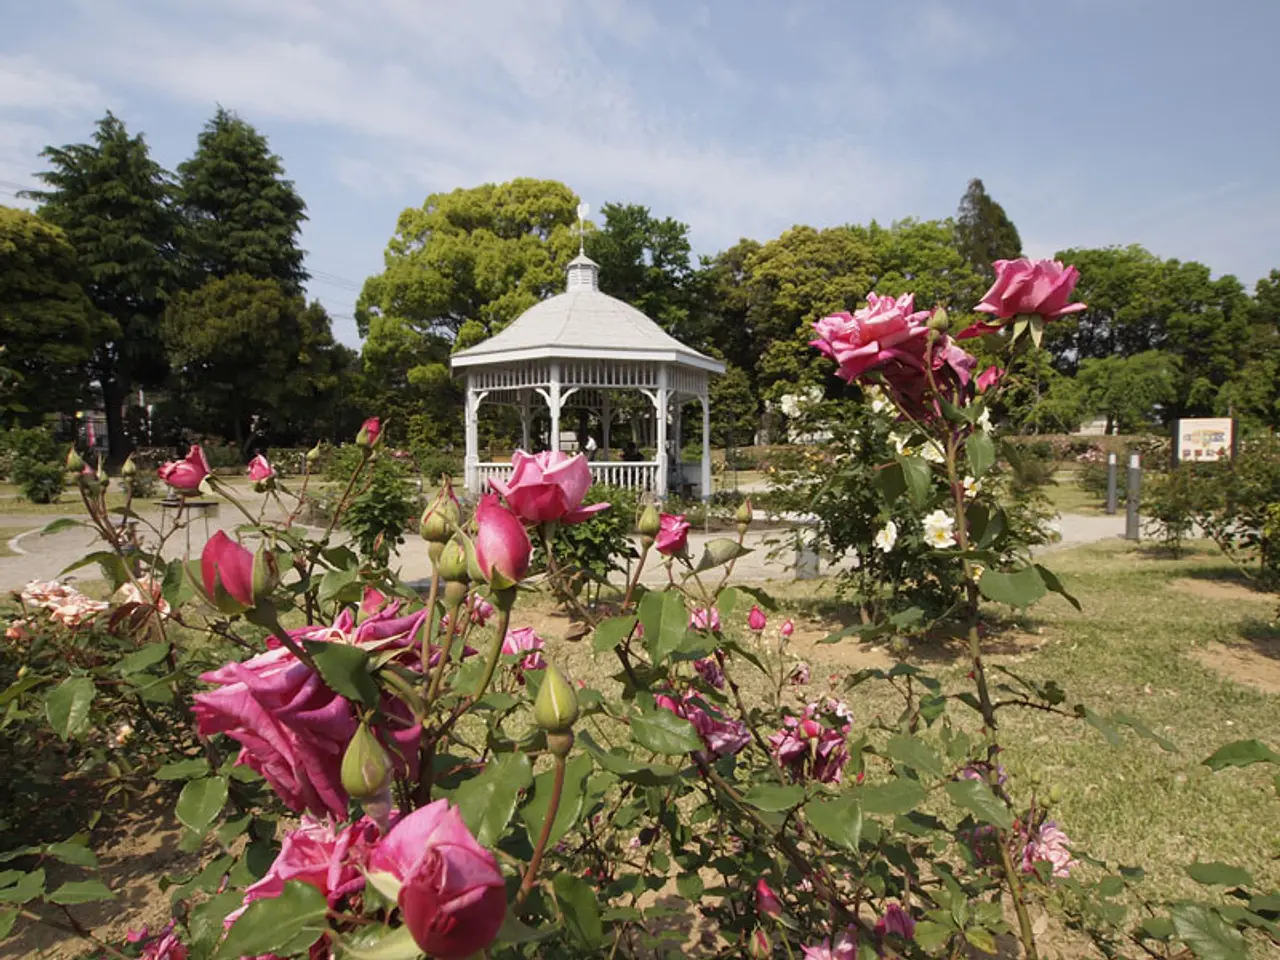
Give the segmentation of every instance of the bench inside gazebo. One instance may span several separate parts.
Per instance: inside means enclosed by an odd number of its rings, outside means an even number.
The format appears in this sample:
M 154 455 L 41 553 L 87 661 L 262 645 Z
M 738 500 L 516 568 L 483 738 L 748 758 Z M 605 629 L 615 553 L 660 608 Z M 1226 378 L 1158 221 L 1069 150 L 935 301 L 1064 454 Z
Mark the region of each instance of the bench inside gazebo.
M 519 410 L 523 448 L 531 453 L 535 444 L 551 450 L 579 451 L 577 423 L 565 430 L 566 414 L 586 415 L 596 425 L 597 447 L 590 465 L 594 481 L 640 490 L 661 499 L 679 491 L 707 498 L 711 492 L 709 377 L 723 373 L 725 365 L 677 341 L 636 308 L 599 290 L 597 265 L 582 253 L 568 264 L 566 291 L 533 306 L 498 334 L 453 356 L 450 364 L 465 379 L 466 487 L 474 495 L 487 489 L 490 478 L 503 478 L 511 471 L 510 463 L 480 460 L 477 417 L 483 404 L 507 404 Z M 680 456 L 683 442 L 682 408 L 693 401 L 700 405 L 702 434 L 701 462 L 687 472 Z M 653 455 L 620 459 L 614 444 L 619 422 L 637 446 L 652 448 Z M 535 437 L 534 425 L 545 409 L 547 434 Z

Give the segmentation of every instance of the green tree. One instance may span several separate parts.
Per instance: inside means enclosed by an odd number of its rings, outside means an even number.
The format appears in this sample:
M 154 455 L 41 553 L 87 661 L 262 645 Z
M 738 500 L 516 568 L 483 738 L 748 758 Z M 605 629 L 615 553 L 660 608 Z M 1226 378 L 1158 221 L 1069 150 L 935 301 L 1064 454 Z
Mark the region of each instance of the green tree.
M 942 306 L 955 313 L 969 313 L 979 300 L 987 284 L 985 273 L 977 269 L 965 259 L 956 243 L 958 225 L 950 220 L 921 221 L 907 218 L 886 228 L 873 221 L 868 227 L 851 227 L 870 244 L 878 267 L 872 281 L 875 292 L 896 296 L 906 293 L 914 294 L 916 308 L 927 309 Z
M 1171 416 L 1171 406 L 1178 399 L 1180 358 L 1164 351 L 1152 350 L 1130 356 L 1085 360 L 1080 366 L 1075 383 L 1082 394 L 1087 415 L 1104 416 L 1107 420 L 1107 433 L 1138 431 Z
M 701 345 L 706 328 L 704 312 L 704 279 L 693 263 L 687 225 L 671 218 L 657 219 L 643 205 L 607 203 L 602 207 L 603 226 L 586 237 L 586 252 L 600 267 L 600 285 L 603 292 L 628 302 L 657 322 L 676 338 L 695 346 Z
M 1018 231 L 999 203 L 990 197 L 980 179 L 969 180 L 967 189 L 960 202 L 956 222 L 956 243 L 962 257 L 980 276 L 989 281 L 994 278 L 993 261 L 1000 259 L 1016 259 L 1022 255 L 1022 245 Z
M 164 320 L 165 341 L 173 359 L 175 387 L 185 403 L 193 423 L 233 438 L 244 448 L 255 418 L 286 420 L 291 410 L 296 414 L 337 385 L 333 368 L 342 354 L 335 350 L 326 315 L 318 305 L 307 306 L 302 297 L 288 292 L 276 281 L 235 274 L 209 282 L 176 298 Z
M 1280 270 L 1274 270 L 1256 283 L 1254 295 L 1247 306 L 1248 331 L 1241 342 L 1240 365 L 1221 388 L 1215 402 L 1215 412 L 1220 415 L 1238 417 L 1247 424 L 1274 430 L 1280 427 Z
M 362 351 L 361 398 L 366 409 L 388 418 L 390 435 L 396 442 L 408 440 L 418 447 L 440 449 L 459 440 L 462 432 L 461 393 L 449 370 L 450 340 L 439 332 L 421 332 L 401 318 L 374 314 L 370 319 L 369 332 Z
M 712 443 L 725 447 L 752 445 L 759 423 L 759 406 L 748 376 L 741 368 L 727 362 L 724 375 L 711 379 L 709 391 Z
M 96 312 L 81 286 L 83 275 L 73 247 L 59 228 L 26 211 L 0 206 L 0 340 L 5 346 L 4 358 L 13 379 L 4 401 L 7 411 L 23 413 L 22 420 L 36 423 L 45 412 L 72 412 L 88 396 L 89 364 L 97 348 L 119 331 L 112 319 Z
M 490 336 L 539 301 L 564 289 L 564 266 L 577 253 L 578 241 L 573 231 L 578 199 L 569 188 L 555 181 L 517 179 L 510 182 L 430 195 L 421 207 L 404 210 L 384 255 L 384 271 L 367 279 L 357 305 L 357 325 L 362 336 L 373 336 L 373 316 L 396 318 L 421 334 L 438 333 L 452 340 L 466 321 L 476 321 Z
M 760 250 L 761 244 L 751 239 L 742 239 L 733 246 L 709 259 L 702 265 L 703 281 L 707 303 L 707 339 L 722 354 L 726 361 L 744 371 L 754 390 L 757 378 L 758 355 L 756 351 L 756 338 L 752 324 L 750 273 L 749 265 L 752 257 Z
M 289 294 L 300 294 L 308 275 L 303 266 L 304 254 L 297 244 L 306 209 L 292 182 L 285 179 L 282 160 L 270 151 L 267 139 L 246 121 L 220 107 L 199 135 L 195 154 L 178 168 L 182 209 L 190 225 L 190 250 L 199 284 L 209 277 L 222 278 L 235 274 L 277 280 Z
M 50 189 L 29 194 L 40 203 L 39 215 L 62 230 L 74 249 L 85 279 L 84 288 L 95 309 L 115 322 L 111 337 L 98 345 L 90 364 L 90 376 L 101 389 L 112 460 L 121 460 L 129 445 L 124 428 L 124 407 L 135 386 L 153 387 L 163 383 L 168 369 L 159 329 L 165 306 L 178 281 L 177 250 L 181 222 L 173 206 L 171 176 L 152 160 L 142 135 L 130 136 L 122 122 L 109 112 L 98 124 L 91 143 L 46 148 L 41 154 L 53 168 L 37 175 Z

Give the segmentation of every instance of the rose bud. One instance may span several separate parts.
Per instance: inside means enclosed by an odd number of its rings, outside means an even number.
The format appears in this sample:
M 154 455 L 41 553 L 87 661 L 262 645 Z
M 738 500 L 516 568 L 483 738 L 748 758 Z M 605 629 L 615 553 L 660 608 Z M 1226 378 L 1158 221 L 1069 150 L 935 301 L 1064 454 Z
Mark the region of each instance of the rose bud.
M 207 542 L 201 554 L 201 574 L 205 597 L 222 612 L 228 614 L 240 613 L 254 605 L 255 556 L 219 530 Z
M 744 534 L 752 521 L 754 516 L 753 507 L 750 498 L 746 497 L 735 512 L 735 518 L 739 535 Z
M 467 550 L 463 544 L 456 536 L 444 546 L 437 565 L 437 574 L 448 583 L 465 583 L 469 582 Z
M 550 734 L 570 732 L 579 715 L 579 707 L 576 693 L 554 664 L 547 663 L 541 685 L 534 706 L 534 718 L 539 727 Z
M 65 465 L 67 470 L 73 472 L 80 472 L 84 466 L 84 462 L 73 445 L 68 451 L 65 460 Z
M 364 800 L 377 797 L 388 785 L 393 773 L 393 765 L 386 751 L 365 722 L 361 722 L 345 751 L 341 766 L 341 784 L 350 796 L 358 800 Z
M 434 543 L 443 543 L 449 540 L 457 528 L 461 517 L 460 506 L 450 486 L 446 484 L 428 506 L 420 519 L 420 534 L 424 540 Z
M 764 630 L 767 625 L 767 617 L 758 605 L 753 605 L 748 615 L 748 625 L 750 629 L 758 633 Z
M 132 479 L 137 473 L 137 467 L 132 454 L 126 458 L 121 468 L 121 475 L 127 479 Z
M 757 911 L 763 916 L 767 916 L 775 919 L 783 914 L 783 908 L 779 899 L 762 876 L 757 880 L 755 891 Z
M 637 525 L 638 532 L 644 537 L 653 538 L 657 536 L 661 528 L 661 520 L 659 510 L 652 504 L 648 504 L 642 512 Z
M 166 462 L 157 470 L 160 479 L 180 494 L 192 495 L 198 493 L 202 484 L 211 472 L 206 458 L 201 447 L 197 444 L 192 445 L 186 458 L 182 460 Z
M 691 526 L 687 521 L 684 515 L 677 515 L 662 513 L 660 517 L 660 527 L 655 544 L 657 551 L 665 556 L 684 556 L 687 552 L 687 539 Z
M 381 438 L 383 428 L 379 417 L 370 417 L 365 420 L 358 432 L 355 443 L 362 448 L 371 449 L 377 446 Z
M 481 497 L 475 515 L 477 530 L 474 540 L 474 555 L 477 568 L 482 578 L 498 590 L 513 586 L 526 576 L 532 553 L 532 545 L 522 523 L 512 512 L 501 505 L 497 496 L 490 494 Z

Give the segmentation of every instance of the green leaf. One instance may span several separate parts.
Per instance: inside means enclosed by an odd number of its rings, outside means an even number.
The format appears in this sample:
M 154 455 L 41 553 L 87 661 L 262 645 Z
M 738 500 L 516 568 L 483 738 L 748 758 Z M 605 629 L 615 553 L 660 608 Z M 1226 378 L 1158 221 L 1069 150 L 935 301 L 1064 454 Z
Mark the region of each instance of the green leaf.
M 170 650 L 169 643 L 153 643 L 145 646 L 121 659 L 117 665 L 118 671 L 123 675 L 133 674 L 147 669 L 165 660 Z
M 715 538 L 707 543 L 695 569 L 699 573 L 730 562 L 752 552 L 751 548 L 747 548 L 731 538 Z
M 1111 719 L 1115 723 L 1127 726 L 1143 737 L 1152 740 L 1167 752 L 1173 753 L 1178 751 L 1175 744 L 1157 733 L 1137 718 L 1124 714 L 1114 714 Z
M 1196 861 L 1185 868 L 1188 875 L 1198 883 L 1206 885 L 1218 885 L 1235 887 L 1252 885 L 1254 881 L 1250 873 L 1242 868 L 1219 862 L 1206 862 Z
M 1035 569 L 1039 574 L 1044 585 L 1048 590 L 1061 596 L 1066 600 L 1078 611 L 1082 611 L 1082 607 L 1078 599 L 1066 590 L 1059 577 L 1049 569 L 1039 564 L 1034 564 Z
M 42 536 L 55 534 L 63 530 L 75 527 L 84 527 L 88 526 L 85 522 L 69 518 L 56 518 L 39 531 Z
M 979 589 L 983 596 L 992 601 L 1022 608 L 1032 605 L 1044 596 L 1046 591 L 1045 584 L 1035 566 L 1028 566 L 1011 573 L 1004 573 L 991 569 L 985 570 L 979 582 Z
M 299 880 L 289 880 L 279 896 L 254 900 L 232 926 L 215 954 L 216 960 L 236 960 L 241 957 L 273 953 L 287 957 L 306 948 L 328 930 L 326 918 L 328 907 L 325 895 L 317 888 Z
M 1183 903 L 1175 906 L 1170 912 L 1176 934 L 1199 960 L 1247 960 L 1248 954 L 1244 938 L 1239 932 L 1227 926 L 1216 912 L 1206 905 L 1197 903 Z
M 856 851 L 861 838 L 863 817 L 860 803 L 852 796 L 844 796 L 834 800 L 812 800 L 805 804 L 804 814 L 812 829 L 827 841 L 847 850 Z
M 1229 766 L 1247 766 L 1261 762 L 1280 763 L 1280 755 L 1258 739 L 1233 741 L 1221 747 L 1202 763 L 1217 771 Z
M 1141 921 L 1141 926 L 1145 934 L 1150 937 L 1162 940 L 1166 940 L 1173 936 L 1175 930 L 1172 920 L 1166 917 L 1147 917 Z
M 454 799 L 468 828 L 482 846 L 492 847 L 500 840 L 516 808 L 520 793 L 532 783 L 532 766 L 528 756 L 519 752 L 513 752 L 487 764 L 483 772 L 463 783 L 455 792 Z
M 623 754 L 607 751 L 593 739 L 589 731 L 583 730 L 576 734 L 576 742 L 591 754 L 602 768 L 624 779 L 629 780 L 648 786 L 658 785 L 666 782 L 678 774 L 676 767 L 655 763 L 640 763 Z
M 225 777 L 213 776 L 188 782 L 184 787 L 175 806 L 175 813 L 179 821 L 192 830 L 200 834 L 206 832 L 221 811 L 228 798 L 228 781 Z
M 509 909 L 504 916 L 503 922 L 495 938 L 495 942 L 511 944 L 519 944 L 533 942 L 546 939 L 556 935 L 559 931 L 554 927 L 548 927 L 540 930 L 530 927 L 519 920 Z
M 359 598 L 360 590 L 358 568 L 353 567 L 346 569 L 327 571 L 321 579 L 317 597 L 321 603 L 327 603 L 335 600 L 341 602 L 347 600 L 353 601 Z
M 916 808 L 926 798 L 926 792 L 917 781 L 904 778 L 897 778 L 886 783 L 865 787 L 857 793 L 862 809 L 868 813 L 887 815 L 905 814 Z
M 648 592 L 641 602 L 639 610 L 640 619 L 645 631 L 644 640 L 652 662 L 656 667 L 681 646 L 688 628 L 688 616 L 682 596 L 676 591 Z
M 679 875 L 676 880 L 677 891 L 687 902 L 696 903 L 702 895 L 705 885 L 700 875 L 696 871 Z
M 704 749 L 703 741 L 691 723 L 667 710 L 655 707 L 653 713 L 633 715 L 630 722 L 631 737 L 634 741 L 645 748 L 664 755 L 677 756 Z
M 64 884 L 50 894 L 47 899 L 55 904 L 68 905 L 91 902 L 111 898 L 116 895 L 105 884 L 98 880 L 70 882 Z
M 17 883 L 0 890 L 0 902 L 7 903 L 23 904 L 42 895 L 44 891 L 45 873 L 44 869 L 40 868 L 25 874 Z
M 905 735 L 896 735 L 889 740 L 885 748 L 886 755 L 917 771 L 942 776 L 945 772 L 941 759 L 935 751 L 920 739 Z
M 56 859 L 69 864 L 89 868 L 95 868 L 99 865 L 95 853 L 85 845 L 71 842 L 55 842 L 46 846 L 45 852 Z
M 958 806 L 970 812 L 980 821 L 998 826 L 1003 829 L 1011 829 L 1013 822 L 1012 814 L 1008 808 L 992 791 L 988 785 L 980 781 L 964 779 L 947 783 L 945 789 L 950 799 Z
M 414 940 L 407 925 L 392 929 L 382 925 L 371 929 L 367 927 L 343 940 L 340 956 L 352 960 L 417 960 L 425 954 Z
M 559 872 L 553 878 L 552 887 L 564 917 L 566 929 L 571 939 L 589 951 L 600 949 L 604 941 L 604 931 L 594 891 L 584 880 L 571 873 Z
M 917 923 L 914 932 L 914 940 L 926 953 L 935 954 L 949 941 L 955 932 L 952 928 L 931 920 L 922 920 Z
M 1097 713 L 1090 708 L 1078 703 L 1075 708 L 1076 714 L 1100 732 L 1111 746 L 1119 746 L 1123 742 L 1119 732 L 1109 719 Z
M 110 581 L 114 589 L 129 579 L 123 560 L 116 553 L 109 551 L 96 551 L 67 566 L 59 573 L 59 577 L 78 569 L 97 563 L 103 571 L 104 577 Z
M 210 772 L 208 761 L 200 757 L 167 764 L 158 769 L 154 775 L 156 779 L 166 781 L 182 779 L 191 779 L 205 776 Z
M 64 741 L 76 736 L 87 726 L 90 708 L 96 694 L 96 689 L 92 680 L 86 677 L 70 677 L 47 695 L 45 704 L 47 717 L 53 730 Z
M 995 938 L 992 932 L 984 928 L 978 927 L 965 928 L 964 934 L 966 941 L 981 952 L 990 955 L 994 955 L 998 952 Z
M 379 703 L 379 690 L 369 671 L 369 657 L 366 651 L 356 645 L 311 640 L 304 642 L 304 647 L 314 660 L 326 685 L 337 694 L 374 709 Z
M 905 493 L 907 488 L 904 472 L 900 463 L 896 461 L 877 470 L 875 477 L 875 482 L 885 499 L 888 506 L 892 507 L 901 496 Z
M 18 916 L 18 910 L 15 908 L 0 910 L 0 942 L 8 937 L 12 930 Z
M 994 443 L 984 430 L 977 430 L 968 437 L 965 445 L 967 457 L 971 473 L 974 478 L 979 479 L 987 473 L 995 462 L 995 450 Z
M 45 682 L 49 682 L 49 678 L 41 676 L 35 673 L 29 673 L 8 686 L 0 695 L 0 707 L 6 707 L 23 694 Z
M 587 780 L 593 769 L 593 760 L 588 754 L 579 754 L 568 761 L 560 804 L 548 840 L 549 844 L 554 845 L 574 826 L 582 812 Z M 530 834 L 535 837 L 539 835 L 548 814 L 553 782 L 554 770 L 548 769 L 534 778 L 532 792 L 520 812 Z
M 906 489 L 912 503 L 917 509 L 922 509 L 927 505 L 931 488 L 931 476 L 928 463 L 919 457 L 898 455 L 897 460 L 901 467 Z
M 637 616 L 624 616 L 611 618 L 602 622 L 596 627 L 592 640 L 592 647 L 595 652 L 600 653 L 611 651 L 631 634 L 637 621 Z
M 744 802 L 757 809 L 767 812 L 779 812 L 792 809 L 804 800 L 804 788 L 798 785 L 782 785 L 762 783 L 753 786 L 742 795 Z
M 161 594 L 163 598 L 175 611 L 190 599 L 195 592 L 190 581 L 185 575 L 185 562 L 181 559 L 173 559 L 166 565 L 164 577 L 161 586 Z

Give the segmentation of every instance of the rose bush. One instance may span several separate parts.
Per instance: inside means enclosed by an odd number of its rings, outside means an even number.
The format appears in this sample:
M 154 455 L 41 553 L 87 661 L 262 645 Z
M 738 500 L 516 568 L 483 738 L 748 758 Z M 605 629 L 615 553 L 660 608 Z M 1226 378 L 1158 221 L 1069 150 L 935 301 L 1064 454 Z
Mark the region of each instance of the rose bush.
M 838 533 L 837 511 L 822 521 L 881 578 L 862 633 L 890 629 L 910 638 L 941 622 L 967 640 L 971 686 L 958 691 L 916 666 L 861 671 L 818 693 L 789 649 L 795 631 L 765 592 L 731 583 L 732 564 L 747 551 L 750 506 L 737 515 L 737 536 L 712 539 L 695 555 L 677 517 L 643 511 L 638 563 L 607 604 L 574 606 L 574 632 L 614 673 L 590 685 L 567 677 L 566 637 L 543 637 L 519 623 L 522 597 L 557 580 L 554 528 L 583 518 L 582 459 L 519 457 L 511 478 L 466 510 L 445 486 L 419 522 L 433 573 L 420 590 L 331 538 L 378 457 L 381 422 L 371 417 L 356 438 L 359 457 L 318 538 L 295 523 L 306 507 L 309 479 L 266 491 L 287 510 L 276 524 L 249 513 L 223 484 L 207 485 L 246 517 L 237 536 L 211 539 L 199 564 L 166 555 L 185 519 L 137 544 L 114 523 L 96 474 L 77 480 L 88 520 L 106 545 L 85 561 L 100 564 L 114 592 L 106 610 L 75 601 L 65 586 L 33 586 L 22 632 L 5 646 L 26 658 L 3 692 L 34 741 L 37 717 L 105 784 L 181 783 L 174 810 L 200 869 L 166 882 L 175 922 L 117 945 L 103 942 L 75 918 L 77 905 L 113 895 L 92 877 L 54 886 L 42 865 L 50 857 L 90 872 L 96 859 L 80 839 L 44 838 L 10 852 L 0 885 L 0 933 L 25 921 L 67 922 L 98 954 L 207 958 L 646 957 L 698 951 L 669 920 L 696 912 L 707 926 L 706 955 L 768 957 L 960 956 L 1012 934 L 1028 957 L 1038 957 L 1036 914 L 1052 901 L 1115 956 L 1242 956 L 1245 927 L 1272 937 L 1271 901 L 1234 873 L 1236 903 L 1144 903 L 1141 916 L 1113 898 L 1138 882 L 1077 849 L 1049 794 L 1002 769 L 1008 710 L 1034 709 L 1089 723 L 1118 740 L 1117 723 L 1154 737 L 1135 717 L 1102 717 L 1055 684 L 989 675 L 982 654 L 980 600 L 1024 609 L 1064 584 L 1007 537 L 1009 510 L 998 495 L 1000 446 L 986 429 L 999 378 L 977 387 L 973 359 L 948 338 L 944 316 L 918 317 L 909 298 L 871 298 L 867 310 L 822 322 L 818 337 L 849 379 L 883 388 L 883 422 L 858 422 L 871 438 L 814 468 L 839 478 L 859 455 L 876 467 L 872 481 L 831 495 L 860 497 L 857 523 Z M 899 713 L 859 708 L 867 684 L 882 684 L 901 704 Z M 197 449 L 167 476 L 191 485 L 202 461 Z M 1065 312 L 1061 282 L 1029 307 Z M 936 595 L 938 610 L 911 614 L 898 600 Z M 1269 758 L 1236 744 L 1218 765 Z M 532 534 L 547 552 L 545 571 L 531 576 Z M 661 587 L 641 584 L 646 563 L 662 566 Z

